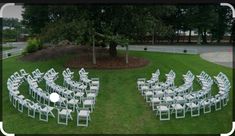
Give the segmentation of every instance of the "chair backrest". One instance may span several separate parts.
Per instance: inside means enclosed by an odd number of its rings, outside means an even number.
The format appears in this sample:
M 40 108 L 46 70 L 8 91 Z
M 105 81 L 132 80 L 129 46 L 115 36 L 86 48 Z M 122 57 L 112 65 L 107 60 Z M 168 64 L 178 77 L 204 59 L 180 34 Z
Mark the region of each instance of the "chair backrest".
M 14 75 L 16 77 L 21 77 L 18 72 L 15 72 Z
M 66 68 L 66 70 L 68 74 L 72 74 L 72 71 L 68 68 Z
M 34 77 L 38 75 L 37 74 L 36 71 L 33 71 L 32 74 Z
M 65 69 L 62 73 L 63 77 L 66 78 L 68 77 L 68 74 L 66 70 Z
M 27 74 L 25 70 L 23 69 L 20 70 L 21 75 L 26 75 Z
M 36 73 L 41 74 L 43 73 L 37 68 L 35 71 Z

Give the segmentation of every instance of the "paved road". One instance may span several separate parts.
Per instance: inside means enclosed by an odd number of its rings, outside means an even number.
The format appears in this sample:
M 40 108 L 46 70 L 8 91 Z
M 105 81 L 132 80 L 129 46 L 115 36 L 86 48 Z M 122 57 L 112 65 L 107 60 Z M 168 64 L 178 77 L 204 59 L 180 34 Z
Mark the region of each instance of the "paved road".
M 27 42 L 13 42 L 9 43 L 3 44 L 3 46 L 8 46 L 15 47 L 15 48 L 8 50 L 6 50 L 2 52 L 3 56 L 3 58 L 6 58 L 7 57 L 7 53 L 11 53 L 12 55 L 19 54 L 23 52 L 27 44 L 25 43 Z
M 129 48 L 129 50 L 142 51 L 144 51 L 144 48 L 147 47 L 147 51 L 156 52 L 160 52 L 179 53 L 184 53 L 184 50 L 187 50 L 187 53 L 192 54 L 200 54 L 201 57 L 206 60 L 217 64 L 232 68 L 233 66 L 233 62 L 232 57 L 233 53 L 233 49 L 232 45 L 226 45 L 228 46 L 220 45 L 151 45 L 147 46 L 143 45 L 130 45 Z M 117 48 L 125 50 L 125 48 L 120 46 Z
M 211 62 L 221 65 L 228 67 L 233 68 L 233 56 L 232 52 L 224 52 L 220 51 L 222 52 L 212 52 L 204 53 L 200 54 L 200 57 L 210 62 Z
M 232 45 L 223 46 L 219 45 L 147 45 L 149 46 L 141 45 L 129 45 L 129 50 L 135 50 L 137 51 L 144 50 L 144 49 L 146 46 L 148 51 L 165 52 L 176 52 L 183 53 L 183 50 L 188 50 L 189 52 L 187 53 L 198 54 L 209 52 L 216 52 L 221 51 L 225 52 L 228 51 L 232 51 Z M 119 49 L 125 49 L 124 47 L 118 46 Z
M 3 46 L 8 46 L 17 47 L 12 49 L 7 51 L 14 51 L 22 49 L 24 49 L 26 46 L 27 45 L 26 42 L 13 42 L 9 43 L 3 44 Z
M 232 56 L 232 52 L 233 50 L 232 45 L 226 45 L 228 46 L 220 45 L 147 45 L 149 46 L 143 45 L 129 45 L 129 50 L 142 51 L 147 47 L 147 51 L 156 52 L 161 52 L 180 53 L 184 53 L 184 50 L 187 50 L 187 53 L 192 54 L 200 54 L 201 57 L 206 60 L 214 63 L 222 65 L 228 67 L 232 67 L 233 63 Z M 14 55 L 14 53 L 21 53 L 24 49 L 26 46 L 26 42 L 14 42 L 16 43 L 11 43 L 3 45 L 4 46 L 9 46 L 17 47 L 10 50 L 4 51 L 2 52 L 4 53 L 9 52 Z M 118 49 L 125 50 L 125 48 L 124 47 L 118 46 Z M 5 56 L 3 55 L 3 59 Z

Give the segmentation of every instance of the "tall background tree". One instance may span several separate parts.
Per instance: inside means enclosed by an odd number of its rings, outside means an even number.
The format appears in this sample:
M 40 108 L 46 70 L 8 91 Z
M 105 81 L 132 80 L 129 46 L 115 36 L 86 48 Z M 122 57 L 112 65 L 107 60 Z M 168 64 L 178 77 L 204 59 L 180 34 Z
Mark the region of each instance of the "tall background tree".
M 42 7 L 42 6 L 29 5 L 24 7 L 25 11 L 23 14 L 24 24 L 29 27 L 33 35 L 34 34 L 41 35 L 45 40 L 49 41 L 53 41 L 57 42 L 64 39 L 67 39 L 71 41 L 75 41 L 82 44 L 86 43 L 91 44 L 91 38 L 93 33 L 95 32 L 101 35 L 105 41 L 109 45 L 110 55 L 111 56 L 116 58 L 117 52 L 116 48 L 118 44 L 128 44 L 127 42 L 135 39 L 145 37 L 149 33 L 155 34 L 156 32 L 160 35 L 166 33 L 166 31 L 169 31 L 169 26 L 164 24 L 161 18 L 169 14 L 174 10 L 174 6 L 150 6 L 132 5 L 84 5 L 68 6 L 54 5 Z M 154 29 L 155 31 L 151 30 Z
M 142 42 L 150 40 L 153 45 L 157 41 L 166 40 L 169 42 L 180 41 L 180 32 L 184 32 L 189 31 L 188 42 L 191 42 L 191 31 L 198 31 L 198 44 L 202 43 L 206 44 L 208 41 L 208 34 L 211 33 L 213 39 L 219 42 L 223 37 L 225 33 L 231 31 L 231 18 L 227 17 L 232 13 L 227 9 L 223 7 L 223 8 L 217 5 L 179 5 L 175 6 L 157 5 L 47 5 L 43 6 L 31 5 L 24 6 L 25 10 L 23 14 L 23 22 L 30 30 L 31 34 L 40 36 L 44 41 L 51 42 L 58 42 L 62 40 L 68 40 L 80 44 L 85 44 L 92 45 L 92 38 L 94 34 L 97 41 L 101 41 L 103 46 L 109 46 L 110 56 L 114 57 L 118 54 L 116 48 L 118 44 L 125 45 L 131 42 Z M 148 37 L 152 37 L 149 40 Z

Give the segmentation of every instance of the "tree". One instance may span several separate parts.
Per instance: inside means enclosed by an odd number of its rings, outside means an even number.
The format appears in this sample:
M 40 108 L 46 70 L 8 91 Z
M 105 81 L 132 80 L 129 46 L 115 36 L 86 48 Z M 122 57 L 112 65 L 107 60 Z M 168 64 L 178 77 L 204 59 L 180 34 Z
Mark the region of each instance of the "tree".
M 50 21 L 48 7 L 47 5 L 25 5 L 23 8 L 25 9 L 22 15 L 23 19 L 22 23 L 30 30 L 31 34 L 38 34 L 40 33 L 42 28 Z
M 21 22 L 16 18 L 3 18 L 3 27 L 6 27 L 3 30 L 3 37 L 4 41 L 17 41 L 17 40 L 21 33 L 27 33 L 27 30 L 24 28 L 23 27 Z
M 232 15 L 230 14 L 232 14 L 230 9 L 226 7 L 217 6 L 215 10 L 216 10 L 217 16 L 215 16 L 216 20 L 216 22 L 214 22 L 211 30 L 212 36 L 212 40 L 216 39 L 219 44 L 220 41 L 223 37 L 225 33 L 225 32 L 229 31 L 230 27 L 231 29 L 232 21 L 232 17 L 231 19 Z
M 91 45 L 92 30 L 103 35 L 104 35 L 105 41 L 108 42 L 110 55 L 112 57 L 117 57 L 117 45 L 133 39 L 139 36 L 146 36 L 147 33 L 152 33 L 153 24 L 162 24 L 154 28 L 159 28 L 161 25 L 161 29 L 156 30 L 160 33 L 166 30 L 164 25 L 158 16 L 164 13 L 165 7 L 163 6 L 159 7 L 159 11 L 154 10 L 154 5 L 151 9 L 147 6 L 133 5 L 90 5 L 62 6 L 54 5 L 43 7 L 39 6 L 35 8 L 34 6 L 25 6 L 26 9 L 23 16 L 24 21 L 26 25 L 31 28 L 31 32 L 36 34 L 43 33 L 43 34 L 48 33 L 49 37 L 53 38 L 53 41 L 57 41 L 65 38 L 73 41 L 79 39 Z M 160 12 L 154 16 L 155 12 Z

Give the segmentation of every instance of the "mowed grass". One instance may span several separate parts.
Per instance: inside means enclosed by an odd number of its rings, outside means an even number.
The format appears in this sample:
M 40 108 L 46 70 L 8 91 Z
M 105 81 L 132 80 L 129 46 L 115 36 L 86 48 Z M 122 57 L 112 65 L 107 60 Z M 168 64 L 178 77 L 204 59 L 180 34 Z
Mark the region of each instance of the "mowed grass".
M 25 62 L 16 57 L 3 60 L 3 81 L 2 85 L 3 91 L 3 118 L 4 130 L 9 133 L 24 134 L 59 134 L 92 133 L 131 134 L 135 133 L 142 134 L 193 134 L 202 133 L 211 134 L 226 133 L 230 131 L 232 126 L 232 91 L 230 91 L 230 99 L 228 105 L 219 111 L 213 111 L 208 114 L 202 114 L 198 117 L 191 117 L 189 113 L 187 113 L 185 119 L 176 119 L 173 113 L 170 121 L 160 121 L 158 116 L 151 109 L 137 90 L 136 85 L 137 78 L 142 77 L 151 78 L 151 73 L 160 68 L 161 75 L 160 80 L 165 82 L 165 74 L 169 72 L 172 68 L 176 73 L 176 86 L 183 84 L 182 74 L 184 74 L 189 70 L 191 70 L 193 74 L 198 75 L 203 70 L 211 76 L 217 75 L 220 72 L 226 73 L 232 85 L 232 69 L 223 67 L 203 60 L 197 55 L 171 54 L 166 53 L 138 52 L 131 51 L 128 53 L 132 56 L 142 57 L 149 60 L 150 64 L 142 68 L 115 70 L 104 70 L 86 69 L 89 73 L 89 77 L 99 77 L 101 85 L 94 112 L 91 115 L 91 120 L 88 127 L 76 127 L 76 117 L 73 113 L 73 121 L 69 121 L 69 125 L 67 126 L 57 124 L 57 118 L 54 118 L 50 117 L 48 122 L 39 121 L 38 116 L 34 119 L 27 116 L 27 110 L 23 113 L 18 112 L 18 110 L 13 107 L 9 100 L 8 91 L 6 87 L 7 78 L 14 72 L 24 68 L 27 72 L 31 72 L 37 68 L 44 72 L 53 67 L 56 71 L 60 73 L 59 78 L 56 82 L 61 85 L 63 81 L 62 71 L 66 68 L 63 67 L 64 62 L 72 56 L 70 55 L 55 59 L 46 61 L 34 62 Z M 32 99 L 28 94 L 28 87 L 25 82 L 20 89 L 20 92 L 26 96 L 26 98 Z M 194 86 L 195 92 L 201 88 L 195 79 Z M 75 73 L 75 80 L 79 80 L 78 73 L 78 69 L 72 69 Z M 218 92 L 217 86 L 213 84 L 212 93 L 215 94 Z M 40 86 L 44 88 L 44 81 Z M 57 112 L 55 109 L 54 113 L 57 117 Z M 119 52 L 119 54 L 123 54 L 125 52 Z

